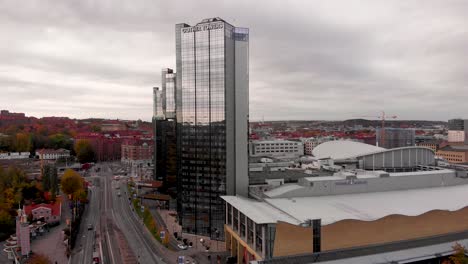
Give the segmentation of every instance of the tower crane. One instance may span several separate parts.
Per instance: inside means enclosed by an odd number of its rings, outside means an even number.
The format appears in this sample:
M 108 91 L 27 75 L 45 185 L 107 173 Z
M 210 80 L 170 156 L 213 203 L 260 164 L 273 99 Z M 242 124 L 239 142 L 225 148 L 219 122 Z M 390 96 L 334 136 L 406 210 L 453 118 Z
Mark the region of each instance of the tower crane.
M 359 117 L 364 117 L 377 118 L 381 120 L 381 129 L 380 133 L 381 133 L 380 139 L 380 143 L 378 141 L 377 144 L 379 144 L 381 146 L 383 146 L 385 142 L 385 120 L 388 119 L 395 119 L 398 117 L 395 115 L 386 115 L 385 111 L 382 111 L 380 116 L 361 116 Z

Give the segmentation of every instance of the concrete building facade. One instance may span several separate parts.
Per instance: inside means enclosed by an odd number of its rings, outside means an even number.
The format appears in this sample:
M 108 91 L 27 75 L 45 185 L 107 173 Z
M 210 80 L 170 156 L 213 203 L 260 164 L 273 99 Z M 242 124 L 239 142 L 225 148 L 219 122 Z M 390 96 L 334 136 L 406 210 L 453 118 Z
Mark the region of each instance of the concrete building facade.
M 277 140 L 268 140 L 262 141 L 258 140 L 250 141 L 249 148 L 249 155 L 253 157 L 264 156 L 269 156 L 276 157 L 274 156 L 293 157 L 298 157 L 304 155 L 304 148 L 303 143 L 299 141 Z

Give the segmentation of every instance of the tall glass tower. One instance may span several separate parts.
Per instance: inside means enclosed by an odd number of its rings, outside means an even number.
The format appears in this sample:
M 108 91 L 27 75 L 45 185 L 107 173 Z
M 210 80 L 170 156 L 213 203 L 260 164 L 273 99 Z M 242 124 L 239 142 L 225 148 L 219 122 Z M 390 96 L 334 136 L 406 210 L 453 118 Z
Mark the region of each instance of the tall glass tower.
M 193 26 L 182 24 L 176 24 L 176 62 L 177 72 L 176 83 L 177 129 L 178 185 L 178 213 L 184 232 L 193 233 L 210 236 L 215 239 L 224 239 L 223 228 L 225 216 L 224 202 L 218 197 L 225 195 L 248 195 L 248 125 L 249 103 L 249 30 L 245 28 L 237 28 L 219 18 L 209 18 Z

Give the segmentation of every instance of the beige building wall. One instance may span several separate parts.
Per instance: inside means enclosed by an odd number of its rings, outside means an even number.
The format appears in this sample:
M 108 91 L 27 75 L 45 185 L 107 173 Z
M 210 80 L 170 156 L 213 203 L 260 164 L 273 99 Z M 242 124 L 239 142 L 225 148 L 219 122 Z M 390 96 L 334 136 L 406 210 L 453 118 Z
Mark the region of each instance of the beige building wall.
M 468 162 L 467 159 L 467 152 L 461 151 L 446 151 L 441 150 L 437 151 L 436 155 L 442 157 L 448 161 L 452 163 L 464 163 Z
M 283 222 L 278 222 L 276 226 L 276 233 L 275 237 L 273 253 L 273 257 L 284 256 L 305 253 L 309 253 L 313 251 L 313 235 L 311 227 L 303 227 Z
M 377 244 L 427 237 L 461 231 L 468 230 L 468 207 L 454 212 L 438 210 L 431 211 L 418 216 L 413 216 L 391 215 L 375 221 L 344 220 L 339 222 L 322 227 L 322 251 Z

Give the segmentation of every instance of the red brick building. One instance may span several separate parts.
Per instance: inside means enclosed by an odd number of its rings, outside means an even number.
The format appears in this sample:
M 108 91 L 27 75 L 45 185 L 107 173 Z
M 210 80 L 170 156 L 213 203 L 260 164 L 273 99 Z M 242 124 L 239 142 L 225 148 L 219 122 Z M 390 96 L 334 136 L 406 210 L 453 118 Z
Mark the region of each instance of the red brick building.
M 121 147 L 121 158 L 122 162 L 126 162 L 130 163 L 137 162 L 151 162 L 153 155 L 153 142 L 150 140 L 139 140 L 135 139 L 133 140 L 125 140 Z
M 104 135 L 97 133 L 84 133 L 76 136 L 75 140 L 79 140 L 81 139 L 88 140 L 91 144 L 95 153 L 97 161 L 113 161 L 121 159 L 121 152 L 122 138 L 115 137 L 108 135 Z
M 12 113 L 7 110 L 1 110 L 0 113 L 0 125 L 6 126 L 7 125 L 13 125 L 25 124 L 29 122 L 29 120 L 25 115 L 24 113 Z

